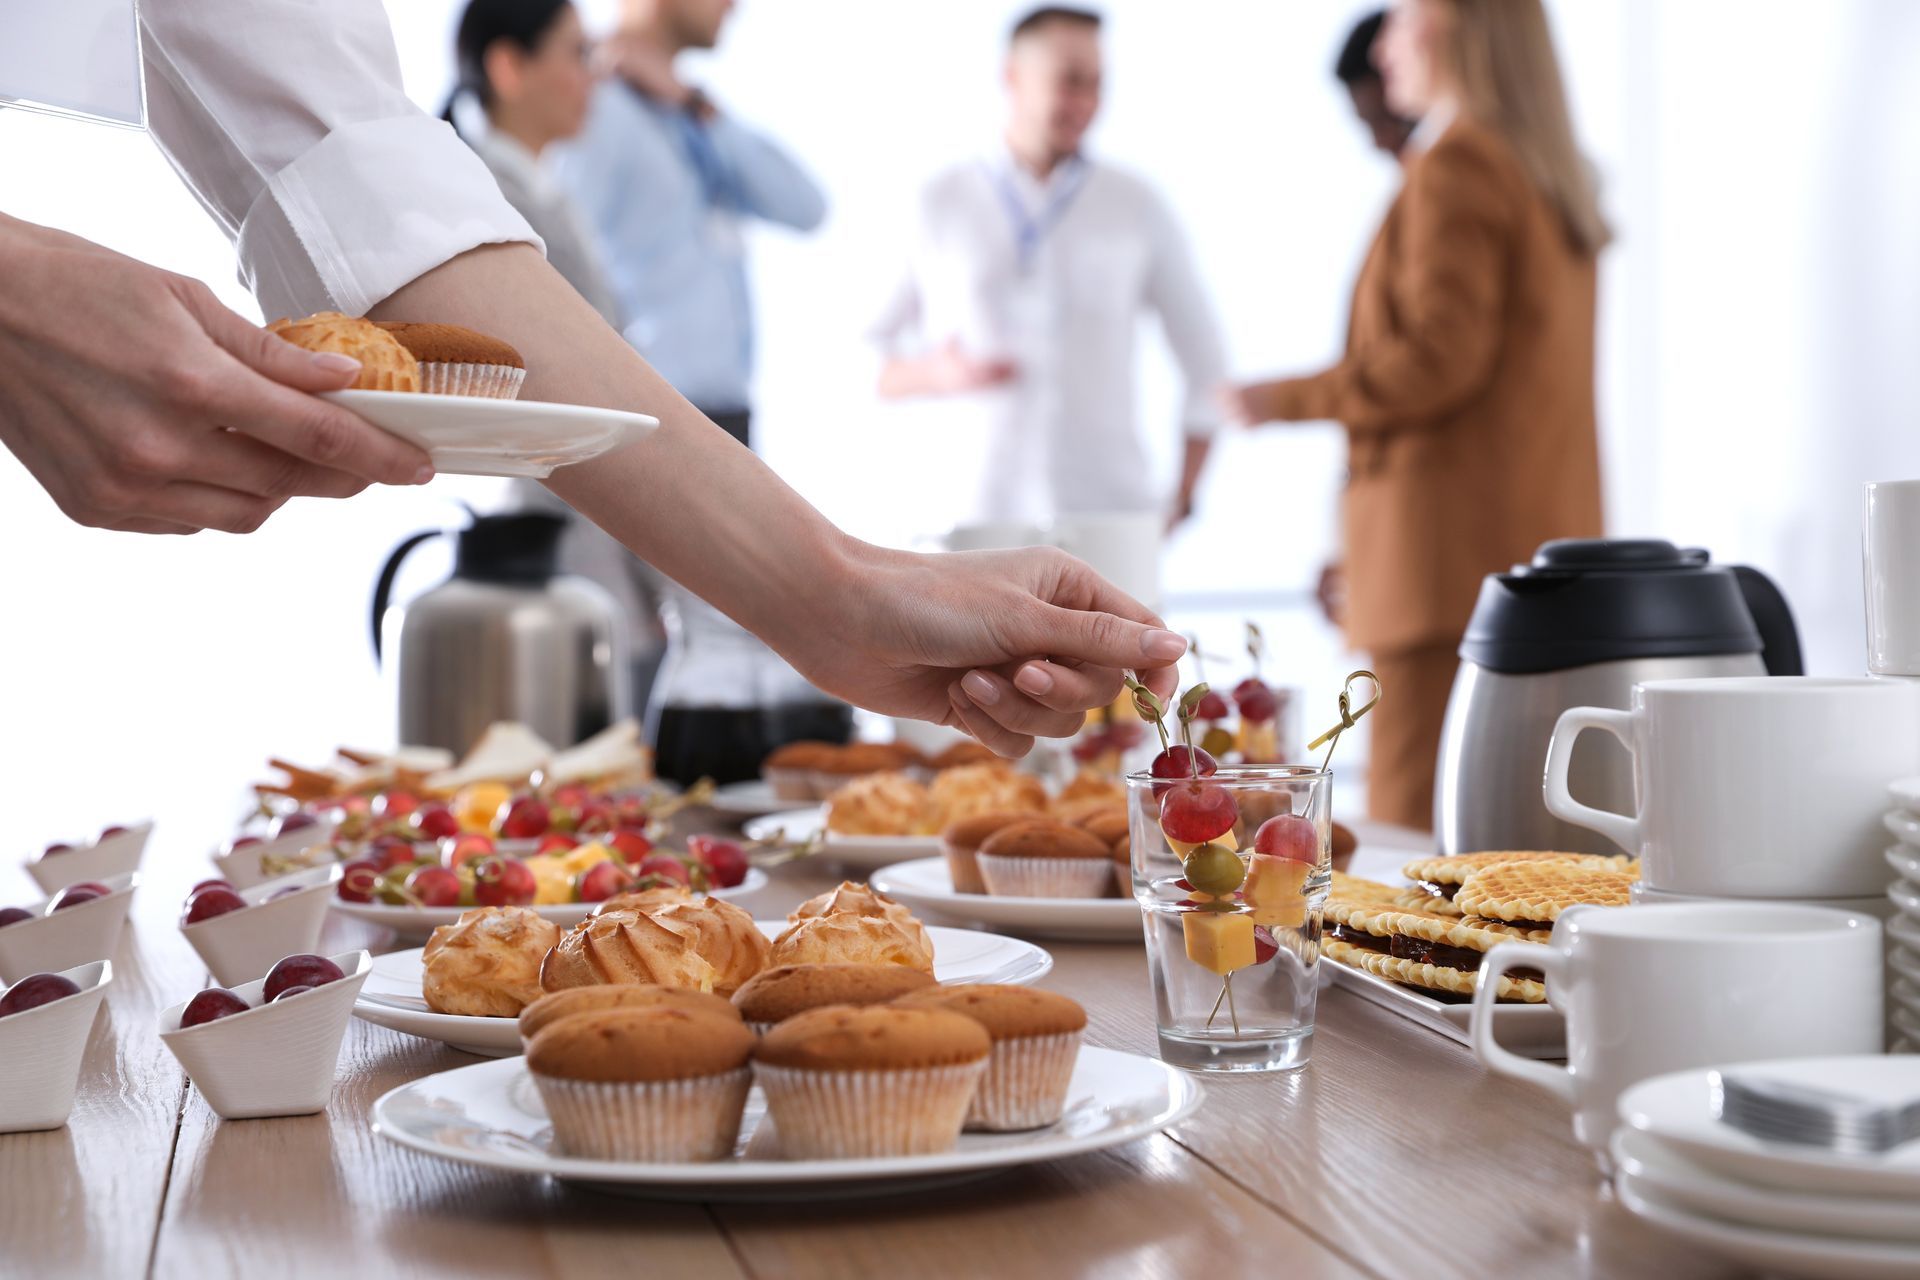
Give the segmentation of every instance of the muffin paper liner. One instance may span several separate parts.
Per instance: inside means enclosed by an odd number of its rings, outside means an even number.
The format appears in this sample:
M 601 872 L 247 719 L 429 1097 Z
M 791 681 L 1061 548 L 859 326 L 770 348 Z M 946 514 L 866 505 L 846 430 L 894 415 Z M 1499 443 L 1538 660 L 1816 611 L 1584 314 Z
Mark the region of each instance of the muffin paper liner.
M 1041 1128 L 1058 1122 L 1062 1113 L 1082 1038 L 1080 1031 L 1014 1038 L 995 1042 L 965 1122 L 967 1130 L 1014 1131 Z
M 735 1148 L 753 1073 L 745 1066 L 721 1075 L 655 1082 L 590 1082 L 533 1074 L 553 1125 L 556 1146 L 562 1154 L 573 1158 L 658 1163 L 710 1162 L 730 1157 Z
M 429 394 L 447 394 L 499 399 L 516 399 L 525 377 L 525 369 L 497 364 L 421 362 L 419 366 L 422 391 Z
M 977 850 L 959 848 L 949 843 L 943 843 L 943 853 L 954 891 L 958 893 L 984 894 L 986 890 L 977 861 Z
M 998 896 L 1042 898 L 1101 898 L 1107 896 L 1113 879 L 1112 860 L 1108 858 L 1046 858 L 980 854 L 976 858 L 987 893 Z
M 783 1157 L 790 1159 L 842 1159 L 937 1153 L 953 1148 L 988 1059 L 972 1063 L 908 1069 L 817 1071 L 754 1063 L 754 1073 L 765 1094 Z
M 764 775 L 776 798 L 785 801 L 808 802 L 822 798 L 815 786 L 813 771 L 775 767 L 766 769 Z

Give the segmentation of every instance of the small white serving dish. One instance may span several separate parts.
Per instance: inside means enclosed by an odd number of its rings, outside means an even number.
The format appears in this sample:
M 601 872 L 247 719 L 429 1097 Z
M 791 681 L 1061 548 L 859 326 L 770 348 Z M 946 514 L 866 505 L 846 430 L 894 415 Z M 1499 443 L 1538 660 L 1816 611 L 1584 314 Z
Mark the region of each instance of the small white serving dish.
M 180 927 L 182 931 L 217 983 L 228 988 L 266 973 L 282 956 L 312 952 L 318 944 L 341 867 L 336 864 L 299 872 L 238 891 L 248 907 Z
M 121 832 L 49 857 L 43 856 L 27 864 L 26 870 L 42 892 L 50 896 L 68 885 L 88 881 L 104 881 L 137 870 L 153 828 L 151 821 L 132 826 Z
M 242 890 L 264 883 L 273 878 L 263 864 L 267 858 L 290 858 L 311 847 L 328 843 L 339 826 L 336 820 L 321 818 L 316 825 L 297 829 L 272 840 L 240 848 L 230 853 L 215 852 L 209 857 L 221 877 Z
M 58 1128 L 67 1122 L 74 1100 L 81 1062 L 94 1018 L 113 974 L 110 961 L 101 960 L 56 971 L 82 988 L 76 994 L 0 1019 L 0 1134 Z
M 0 927 L 0 980 L 11 982 L 34 972 L 57 972 L 112 957 L 120 939 L 140 876 L 131 871 L 101 881 L 110 889 L 109 895 L 49 914 L 45 911 L 52 897 L 24 907 L 37 917 Z

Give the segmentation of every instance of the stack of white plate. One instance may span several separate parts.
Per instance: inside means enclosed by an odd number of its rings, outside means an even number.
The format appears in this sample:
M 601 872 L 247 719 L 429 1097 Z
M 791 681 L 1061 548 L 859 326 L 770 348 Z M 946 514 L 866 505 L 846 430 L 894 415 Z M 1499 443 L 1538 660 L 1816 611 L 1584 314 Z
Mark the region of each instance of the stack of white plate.
M 1615 1185 L 1621 1205 L 1640 1218 L 1766 1274 L 1859 1279 L 1920 1276 L 1920 1140 L 1878 1156 L 1847 1155 L 1822 1147 L 1760 1140 L 1715 1118 L 1713 1070 L 1690 1070 L 1650 1079 L 1625 1092 L 1620 1101 L 1621 1126 L 1612 1143 Z M 1745 1064 L 1724 1069 L 1741 1077 L 1774 1079 L 1894 1106 L 1920 1098 L 1920 1057 L 1854 1056 Z
M 1887 890 L 1894 911 L 1887 921 L 1889 975 L 1888 1004 L 1894 1052 L 1920 1052 L 1920 777 L 1893 782 L 1888 789 L 1895 805 L 1885 816 L 1884 823 L 1896 839 L 1884 856 L 1897 875 Z

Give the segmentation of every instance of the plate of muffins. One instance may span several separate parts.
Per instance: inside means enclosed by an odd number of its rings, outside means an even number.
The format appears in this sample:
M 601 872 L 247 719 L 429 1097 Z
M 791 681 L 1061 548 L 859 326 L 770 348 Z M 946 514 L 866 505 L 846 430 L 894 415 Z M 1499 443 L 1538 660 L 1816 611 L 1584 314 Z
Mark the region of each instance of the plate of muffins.
M 304 349 L 350 355 L 362 363 L 353 387 L 324 396 L 429 453 L 437 473 L 544 478 L 558 468 L 590 460 L 641 438 L 660 424 L 651 416 L 594 406 L 518 400 L 527 369 L 512 345 L 461 326 L 426 322 L 375 322 L 334 312 L 323 312 L 302 318 L 275 320 L 267 330 Z
M 1193 1113 L 1203 1095 L 1193 1078 L 1150 1058 L 1081 1045 L 1087 1014 L 1075 1001 L 1055 993 L 1002 984 L 879 983 L 886 970 L 869 966 L 864 974 L 777 976 L 794 1007 L 760 1009 L 772 1022 L 744 1017 L 747 1005 L 708 993 L 602 984 L 549 993 L 524 1009 L 515 1024 L 526 1054 L 426 1077 L 387 1093 L 374 1104 L 374 1131 L 399 1145 L 456 1162 L 633 1189 L 651 1197 L 746 1200 L 820 1198 L 905 1192 L 999 1169 L 1113 1147 L 1156 1132 Z
M 897 994 L 909 985 L 984 983 L 1017 986 L 1036 982 L 1052 968 L 1052 957 L 1034 945 L 988 933 L 924 926 L 905 906 L 862 884 L 846 882 L 799 905 L 785 921 L 756 921 L 744 910 L 719 898 L 694 899 L 676 886 L 625 895 L 571 929 L 563 930 L 523 907 L 476 908 L 437 930 L 424 948 L 380 956 L 354 1009 L 362 1020 L 487 1056 L 519 1053 L 523 1045 L 514 1020 L 544 995 L 591 986 L 614 985 L 708 993 L 735 1002 L 754 1024 L 769 1024 L 801 1007 L 795 992 L 818 994 L 821 976 L 866 975 L 871 989 Z M 829 982 L 824 990 L 842 1001 L 855 998 Z

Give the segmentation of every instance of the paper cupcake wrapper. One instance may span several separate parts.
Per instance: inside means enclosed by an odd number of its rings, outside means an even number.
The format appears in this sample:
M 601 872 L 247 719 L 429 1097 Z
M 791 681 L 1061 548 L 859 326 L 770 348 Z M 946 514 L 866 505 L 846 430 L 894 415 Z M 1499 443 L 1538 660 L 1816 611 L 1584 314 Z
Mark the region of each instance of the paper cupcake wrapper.
M 863 1071 L 821 1071 L 780 1067 L 756 1062 L 753 1071 L 764 1092 L 782 1156 L 789 1159 L 848 1159 L 938 1153 L 954 1147 L 987 1059 L 973 1063 L 921 1068 Z
M 1045 898 L 1099 898 L 1107 896 L 1113 878 L 1112 861 L 1108 858 L 1053 858 L 1019 857 L 980 853 L 976 858 L 987 893 L 998 896 Z
M 1080 1031 L 1024 1037 L 995 1042 L 964 1125 L 967 1130 L 1018 1131 L 1044 1127 L 1058 1122 L 1062 1114 L 1082 1038 Z
M 447 394 L 499 399 L 516 399 L 527 372 L 521 368 L 497 364 L 423 362 L 419 366 L 422 391 L 431 394 Z
M 556 1146 L 566 1156 L 584 1159 L 661 1163 L 710 1162 L 730 1157 L 735 1148 L 753 1073 L 745 1066 L 722 1075 L 669 1081 L 618 1083 L 580 1081 L 533 1075 L 552 1122 Z
M 959 848 L 943 843 L 943 853 L 954 891 L 958 893 L 983 894 L 987 892 L 981 876 L 976 850 Z
M 775 800 L 819 800 L 820 792 L 813 786 L 813 769 L 767 769 L 767 785 L 773 788 L 773 795 Z

